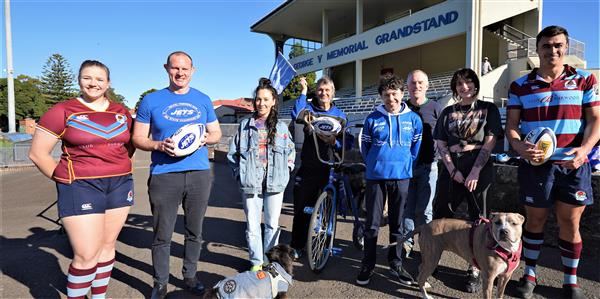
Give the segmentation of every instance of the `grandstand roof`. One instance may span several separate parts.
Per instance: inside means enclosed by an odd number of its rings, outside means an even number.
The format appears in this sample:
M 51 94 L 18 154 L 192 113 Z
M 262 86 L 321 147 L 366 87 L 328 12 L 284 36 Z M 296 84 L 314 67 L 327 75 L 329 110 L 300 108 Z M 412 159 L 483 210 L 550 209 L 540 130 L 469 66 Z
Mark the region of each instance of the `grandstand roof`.
M 346 32 L 347 26 L 355 26 L 355 13 L 356 5 L 355 1 L 322 1 L 300 0 L 288 0 L 275 9 L 251 26 L 251 31 L 277 36 L 284 40 L 288 37 L 292 37 L 322 43 L 321 28 L 323 10 L 327 10 L 330 22 L 329 32 L 333 33 L 338 32 Z M 402 1 L 392 0 L 364 0 L 363 6 L 364 10 L 364 30 L 380 25 L 380 21 L 411 9 L 413 12 L 444 1 L 441 0 L 406 0 Z

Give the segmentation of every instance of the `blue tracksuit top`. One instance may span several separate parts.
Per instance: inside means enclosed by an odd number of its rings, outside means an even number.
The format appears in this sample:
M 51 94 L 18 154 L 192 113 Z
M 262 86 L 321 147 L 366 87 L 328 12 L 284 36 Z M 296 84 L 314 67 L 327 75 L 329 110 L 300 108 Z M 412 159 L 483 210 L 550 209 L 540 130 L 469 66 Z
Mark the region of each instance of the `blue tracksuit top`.
M 361 139 L 362 155 L 366 165 L 366 179 L 371 180 L 389 180 L 408 179 L 412 177 L 412 165 L 417 159 L 422 137 L 422 122 L 419 116 L 414 112 L 403 102 L 400 111 L 398 114 L 391 114 L 386 111 L 383 105 L 378 106 L 365 120 Z

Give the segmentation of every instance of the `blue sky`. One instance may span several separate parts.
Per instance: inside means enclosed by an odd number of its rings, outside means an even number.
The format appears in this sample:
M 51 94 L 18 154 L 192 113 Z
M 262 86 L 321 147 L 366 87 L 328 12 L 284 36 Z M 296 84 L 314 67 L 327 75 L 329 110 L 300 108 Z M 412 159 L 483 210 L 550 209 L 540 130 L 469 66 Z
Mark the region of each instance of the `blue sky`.
M 169 83 L 162 66 L 167 55 L 174 50 L 182 50 L 191 54 L 197 69 L 192 82 L 192 86 L 208 94 L 213 99 L 231 99 L 250 95 L 260 76 L 268 76 L 274 59 L 273 43 L 267 35 L 250 32 L 250 26 L 284 1 L 214 0 L 163 1 L 113 0 L 61 0 L 55 1 L 33 0 L 11 0 L 12 35 L 13 41 L 13 63 L 16 75 L 23 74 L 38 77 L 48 57 L 54 53 L 60 53 L 69 61 L 74 72 L 85 58 L 100 60 L 110 67 L 112 85 L 118 93 L 126 97 L 128 105 L 133 106 L 141 93 L 151 88 L 163 88 Z M 600 22 L 598 0 L 544 1 L 543 14 L 543 25 L 557 24 L 566 27 L 572 37 L 585 42 L 588 68 L 599 67 L 598 41 Z M 2 77 L 6 77 L 6 62 L 4 28 L 2 28 Z

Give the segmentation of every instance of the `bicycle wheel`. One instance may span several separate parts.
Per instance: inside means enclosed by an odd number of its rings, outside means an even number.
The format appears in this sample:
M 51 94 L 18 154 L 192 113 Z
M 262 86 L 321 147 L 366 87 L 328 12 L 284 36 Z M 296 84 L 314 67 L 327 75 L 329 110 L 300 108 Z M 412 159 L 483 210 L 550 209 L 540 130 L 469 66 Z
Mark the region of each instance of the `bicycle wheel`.
M 315 205 L 309 224 L 307 243 L 307 254 L 310 267 L 314 272 L 320 272 L 325 266 L 331 254 L 335 233 L 337 213 L 333 204 L 333 195 L 331 191 L 324 191 L 319 197 Z

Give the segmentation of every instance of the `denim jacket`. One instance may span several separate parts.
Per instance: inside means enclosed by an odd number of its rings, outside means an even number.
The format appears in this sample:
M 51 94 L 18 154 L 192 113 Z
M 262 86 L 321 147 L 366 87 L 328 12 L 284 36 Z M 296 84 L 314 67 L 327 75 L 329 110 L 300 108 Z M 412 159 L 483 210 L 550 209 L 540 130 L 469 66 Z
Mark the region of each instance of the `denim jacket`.
M 274 145 L 267 145 L 268 159 L 267 174 L 265 175 L 263 166 L 259 160 L 259 137 L 258 130 L 255 124 L 255 120 L 253 117 L 241 120 L 237 133 L 231 140 L 227 159 L 240 186 L 241 190 L 244 194 L 254 194 L 263 192 L 263 179 L 266 179 L 266 192 L 278 193 L 284 191 L 289 180 L 291 170 L 294 168 L 295 152 L 295 147 L 294 143 L 291 139 L 287 126 L 283 121 L 278 121 L 276 128 L 277 130 Z

